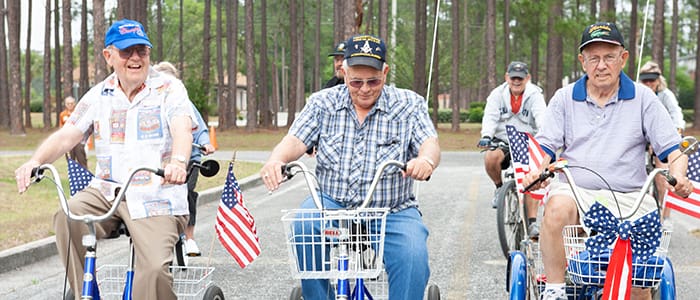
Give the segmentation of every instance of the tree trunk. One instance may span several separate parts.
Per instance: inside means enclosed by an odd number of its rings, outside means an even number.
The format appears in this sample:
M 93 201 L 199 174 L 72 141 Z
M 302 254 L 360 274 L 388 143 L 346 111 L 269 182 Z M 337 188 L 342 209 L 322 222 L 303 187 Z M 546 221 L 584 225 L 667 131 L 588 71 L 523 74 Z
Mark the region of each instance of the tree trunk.
M 8 65 L 7 66 L 8 61 L 7 44 L 3 42 L 4 43 L 0 43 L 0 128 L 10 128 L 10 107 L 11 105 L 9 95 L 9 89 L 8 84 L 9 80 L 7 71 Z M 7 11 L 5 8 L 5 1 L 0 1 L 0 41 L 6 41 L 5 26 Z
M 51 86 L 50 82 L 51 72 L 51 42 L 50 38 L 51 34 L 51 0 L 46 0 L 45 7 L 44 41 L 43 66 L 43 113 L 42 111 L 43 119 L 43 127 L 44 131 L 48 131 L 51 127 Z
M 296 104 L 296 112 L 301 111 L 304 105 L 305 89 L 304 82 L 305 84 L 304 63 L 304 43 L 297 43 L 298 50 L 299 56 L 297 65 L 298 71 L 297 91 Z M 298 22 L 297 36 L 300 41 L 304 41 L 304 26 L 305 22 L 304 5 L 304 1 L 299 1 L 298 17 L 301 22 Z
M 202 87 L 205 93 L 205 103 L 210 106 L 210 97 L 211 93 L 210 89 L 211 55 L 210 51 L 211 39 L 211 0 L 204 0 L 203 38 L 202 63 L 202 71 L 201 76 Z M 199 108 L 205 120 L 208 119 L 208 111 L 204 108 Z
M 162 8 L 162 4 L 163 0 L 155 0 L 156 4 L 156 33 L 155 35 L 156 39 L 155 44 L 156 50 L 156 54 L 155 61 L 164 61 L 163 52 L 163 47 L 164 49 L 163 40 L 163 23 Z
M 322 53 L 321 55 L 320 45 L 322 44 L 321 39 L 321 22 L 322 0 L 316 0 L 315 14 L 315 18 L 314 23 L 315 23 L 314 34 L 314 62 L 312 66 L 312 90 L 315 91 L 320 90 L 321 86 L 320 73 L 321 59 Z M 261 69 L 263 65 L 263 63 L 261 59 Z M 336 43 L 332 43 L 334 44 L 330 47 L 334 47 Z M 267 35 L 262 35 L 260 36 L 264 37 Z M 329 46 L 324 48 L 330 48 Z M 327 57 L 324 54 L 323 57 Z
M 179 47 L 178 52 L 178 58 L 180 74 L 181 78 L 185 78 L 184 57 L 184 41 L 183 37 L 184 29 L 184 5 L 183 0 L 179 0 L 179 19 L 178 42 Z
M 256 92 L 256 72 L 254 34 L 254 5 L 253 0 L 245 0 L 245 40 L 246 56 L 247 98 L 246 131 L 250 132 L 254 130 L 257 126 L 258 121 L 257 117 Z
M 216 0 L 216 6 L 217 10 L 216 11 L 217 16 L 216 19 L 216 60 L 217 78 L 216 99 L 217 107 L 226 102 L 226 100 L 224 97 L 224 92 L 225 88 L 224 81 L 223 51 L 223 43 L 225 38 L 223 35 L 223 15 L 224 5 L 222 0 Z M 219 113 L 219 119 L 221 116 Z
M 64 99 L 69 96 L 73 96 L 73 66 L 72 35 L 71 25 L 72 21 L 71 10 L 71 0 L 62 0 L 62 17 L 63 39 L 63 54 L 62 77 L 63 93 L 62 98 Z M 60 111 L 60 106 L 56 109 Z
M 260 54 L 259 52 L 260 62 L 259 70 L 260 78 L 259 82 L 260 98 L 259 104 L 260 118 L 260 124 L 264 127 L 268 128 L 272 127 L 272 117 L 270 109 L 269 88 L 269 72 L 267 52 L 268 52 L 267 41 L 267 7 L 266 0 L 260 0 L 260 5 L 261 9 L 260 14 L 261 18 L 260 43 Z M 319 57 L 317 48 L 316 57 Z
M 563 13 L 563 0 L 554 0 L 550 5 L 547 29 L 548 28 L 547 54 L 546 71 L 545 98 L 548 99 L 552 97 L 555 91 L 561 88 L 563 73 L 563 40 L 561 35 L 556 29 L 558 20 L 561 20 Z
M 21 93 L 20 42 L 20 34 L 21 10 L 20 0 L 8 0 L 7 3 L 7 16 L 9 48 L 8 47 L 9 57 L 9 70 L 10 78 L 9 83 L 10 105 L 10 133 L 13 135 L 25 135 L 25 129 L 22 123 L 22 97 Z
M 31 46 L 32 2 L 34 1 L 28 1 L 28 10 L 26 47 L 25 56 L 25 78 L 24 97 L 25 101 L 24 106 L 24 124 L 25 128 L 32 128 L 30 103 L 31 101 L 31 82 L 32 78 L 31 71 Z
M 696 46 L 695 57 L 696 55 L 695 64 L 695 75 L 694 73 L 695 81 L 694 88 L 695 88 L 694 111 L 694 115 L 693 128 L 700 131 L 700 18 L 697 18 L 696 35 Z M 698 5 L 696 11 L 697 16 L 700 11 L 700 5 Z
M 451 125 L 451 130 L 454 132 L 459 131 L 460 127 L 460 113 L 459 108 L 460 92 L 459 83 L 460 57 L 461 42 L 460 37 L 460 24 L 461 20 L 460 18 L 459 1 L 454 1 L 451 8 L 452 25 L 451 44 L 452 42 L 451 52 L 452 56 L 451 73 L 450 106 L 452 110 Z
M 93 83 L 100 82 L 106 78 L 108 71 L 106 62 L 102 54 L 102 50 L 104 49 L 105 33 L 106 29 L 105 24 L 105 17 L 104 0 L 93 0 L 93 37 L 94 45 L 93 43 L 94 67 L 94 74 Z
M 236 127 L 237 107 L 237 87 L 236 83 L 237 79 L 237 56 L 238 18 L 238 1 L 226 1 L 227 25 L 227 63 L 228 89 L 227 98 L 223 107 L 219 107 L 220 122 L 219 126 L 224 129 L 234 128 Z M 221 117 L 224 116 L 224 121 L 222 124 Z
M 511 20 L 510 11 L 510 0 L 504 0 L 504 14 L 503 25 L 504 35 L 503 39 L 504 45 L 504 66 L 508 66 L 511 60 L 510 57 L 510 18 Z
M 658 63 L 659 67 L 663 72 L 664 68 L 664 57 L 663 53 L 664 49 L 664 32 L 665 34 L 664 25 L 665 24 L 664 17 L 664 1 L 655 1 L 654 14 L 652 44 L 652 60 Z
M 616 22 L 616 18 L 615 1 L 613 0 L 601 0 L 600 3 L 600 20 L 605 21 L 612 22 Z
M 496 87 L 496 44 L 496 5 L 495 0 L 486 0 L 487 7 L 486 18 L 485 42 L 486 60 L 486 87 L 489 92 Z
M 386 41 L 389 38 L 388 33 L 388 23 L 389 17 L 388 0 L 379 0 L 378 26 L 378 33 L 380 38 Z
M 414 59 L 415 65 L 414 69 L 413 90 L 419 94 L 425 97 L 427 93 L 426 89 L 427 81 L 426 71 L 427 35 L 427 17 L 426 0 L 417 0 L 415 3 L 415 36 Z
M 62 51 L 60 41 L 60 35 L 59 35 L 61 20 L 59 5 L 59 0 L 54 0 L 54 56 L 55 64 L 54 62 L 55 70 L 54 78 L 55 82 L 54 86 L 55 88 L 55 99 L 56 103 L 55 108 L 55 125 L 59 127 L 60 121 L 60 113 L 63 106 L 63 102 L 62 73 L 61 55 Z
M 300 54 L 298 51 L 298 38 L 290 38 L 290 49 L 289 80 L 283 78 L 282 82 L 288 82 L 287 113 L 287 120 L 286 127 L 289 128 L 295 119 L 297 93 L 298 71 L 298 67 Z M 291 37 L 297 36 L 298 32 L 297 0 L 289 0 L 289 14 L 290 21 L 289 28 Z M 343 1 L 337 0 L 335 4 L 336 9 L 342 5 Z M 344 35 L 342 32 L 336 32 L 336 34 L 341 40 Z M 343 19 L 337 18 L 336 22 Z M 285 52 L 282 52 L 283 57 Z M 283 64 L 283 71 L 284 69 L 284 62 Z
M 84 95 L 88 91 L 89 87 L 88 62 L 88 43 L 87 20 L 88 9 L 87 4 L 87 0 L 82 0 L 81 15 L 81 28 L 80 51 L 79 57 L 80 73 L 79 84 L 78 99 Z
M 436 42 L 433 49 L 430 52 L 433 57 L 431 58 L 432 64 L 432 69 L 431 84 L 431 90 L 430 94 L 432 99 L 425 99 L 428 100 L 432 100 L 432 106 L 433 110 L 432 117 L 432 121 L 435 128 L 437 128 L 438 121 L 439 99 L 439 73 L 439 43 Z M 439 0 L 434 0 L 434 12 L 433 16 L 437 15 L 438 4 Z M 439 37 L 439 28 L 433 32 Z M 439 18 L 434 18 L 432 19 L 439 22 Z
M 678 25 L 679 21 L 678 12 L 678 0 L 672 0 L 672 25 L 670 45 L 669 53 L 670 55 L 670 63 L 668 77 L 668 88 L 673 92 L 677 94 L 676 79 L 677 72 L 678 52 L 678 32 L 679 30 Z M 696 60 L 698 59 L 696 56 Z
M 636 81 L 636 69 L 637 41 L 638 21 L 638 0 L 631 0 L 630 29 L 629 34 L 625 37 L 627 37 L 626 44 L 629 54 L 627 70 L 627 74 Z

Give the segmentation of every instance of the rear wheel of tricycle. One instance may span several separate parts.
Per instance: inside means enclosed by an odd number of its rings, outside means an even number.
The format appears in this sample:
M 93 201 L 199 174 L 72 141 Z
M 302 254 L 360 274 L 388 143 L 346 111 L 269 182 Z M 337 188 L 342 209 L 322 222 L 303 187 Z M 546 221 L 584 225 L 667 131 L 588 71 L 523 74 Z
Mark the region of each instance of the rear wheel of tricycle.
M 434 284 L 432 284 L 428 286 L 427 295 L 427 300 L 440 300 L 441 296 L 440 295 L 440 291 L 438 286 Z
M 301 287 L 294 287 L 290 294 L 290 300 L 302 300 L 303 298 L 302 291 Z
M 500 245 L 505 258 L 508 259 L 510 251 L 520 250 L 520 243 L 523 239 L 525 230 L 521 216 L 518 196 L 516 192 L 515 181 L 512 180 L 507 182 L 502 186 L 497 199 L 497 228 Z

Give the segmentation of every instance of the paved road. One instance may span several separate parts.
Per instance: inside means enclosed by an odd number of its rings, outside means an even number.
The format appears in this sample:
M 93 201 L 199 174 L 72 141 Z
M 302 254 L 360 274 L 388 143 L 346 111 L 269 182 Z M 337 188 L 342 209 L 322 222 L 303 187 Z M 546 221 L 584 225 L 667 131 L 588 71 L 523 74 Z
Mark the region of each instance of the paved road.
M 489 205 L 493 190 L 481 166 L 481 153 L 443 153 L 443 162 L 429 182 L 419 184 L 417 190 L 425 222 L 431 231 L 429 242 L 431 269 L 431 283 L 437 284 L 442 292 L 443 299 L 505 299 L 505 273 L 506 265 L 497 242 L 495 226 L 495 212 Z M 200 266 L 210 265 L 217 268 L 210 279 L 223 290 L 227 299 L 287 299 L 290 291 L 297 282 L 290 277 L 287 249 L 283 241 L 281 210 L 296 208 L 308 193 L 302 178 L 295 178 L 282 186 L 281 190 L 270 195 L 261 186 L 244 190 L 244 196 L 251 211 L 255 217 L 263 251 L 262 255 L 248 268 L 241 270 L 214 239 L 213 224 L 217 202 L 211 202 L 200 206 L 196 236 L 205 256 L 191 260 L 189 264 Z M 62 291 L 63 273 L 58 257 L 54 256 L 13 271 L 0 274 L 0 299 L 59 299 Z M 677 222 L 670 253 L 675 265 L 679 295 L 678 299 L 693 299 L 700 294 L 700 257 L 696 254 L 700 246 L 700 238 L 688 234 L 687 222 Z M 127 255 L 127 241 L 123 238 L 102 242 L 98 247 L 99 264 L 114 263 L 123 263 Z

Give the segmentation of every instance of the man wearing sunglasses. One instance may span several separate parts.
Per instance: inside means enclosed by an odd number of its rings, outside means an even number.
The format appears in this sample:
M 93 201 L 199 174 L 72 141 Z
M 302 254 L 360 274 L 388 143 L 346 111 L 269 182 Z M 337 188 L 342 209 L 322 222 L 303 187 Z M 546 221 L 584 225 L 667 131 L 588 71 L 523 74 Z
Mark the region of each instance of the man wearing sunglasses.
M 306 150 L 314 145 L 318 147 L 316 172 L 325 208 L 355 208 L 362 202 L 379 165 L 389 160 L 396 160 L 406 163 L 405 171 L 389 166 L 379 183 L 370 206 L 391 208 L 386 220 L 384 260 L 389 280 L 389 299 L 422 299 L 430 275 L 427 246 L 428 231 L 422 220 L 413 186 L 415 180 L 427 180 L 439 164 L 440 152 L 437 134 L 428 114 L 427 104 L 424 98 L 414 92 L 385 84 L 389 68 L 386 62 L 386 47 L 382 40 L 373 36 L 361 35 L 350 38 L 345 44 L 343 67 L 345 84 L 322 90 L 311 95 L 306 105 L 291 127 L 288 133 L 274 149 L 269 159 L 260 171 L 266 187 L 271 191 L 276 190 L 283 179 L 281 169 L 283 165 L 302 156 Z M 302 280 L 303 299 L 334 299 L 333 291 L 328 280 Z M 302 204 L 302 208 L 316 208 L 310 197 Z M 301 224 L 320 232 L 319 222 Z
M 506 131 L 506 125 L 512 125 L 520 132 L 528 132 L 534 135 L 541 126 L 543 121 L 542 117 L 546 106 L 541 88 L 531 83 L 527 64 L 517 61 L 513 61 L 509 65 L 505 74 L 505 82 L 493 90 L 488 97 L 484 111 L 482 122 L 481 138 L 477 146 L 482 149 L 486 149 L 484 160 L 486 172 L 497 188 L 491 206 L 496 209 L 496 199 L 502 183 L 501 170 L 508 168 L 510 164 L 510 157 L 508 153 L 504 153 L 501 149 L 488 149 L 490 142 L 508 141 Z M 525 195 L 528 202 L 528 234 L 532 237 L 536 237 L 539 232 L 536 221 L 537 203 L 531 196 Z
M 80 215 L 102 215 L 111 207 L 117 188 L 125 184 L 130 171 L 139 166 L 147 166 L 164 169 L 164 178 L 145 171 L 132 181 L 124 202 L 119 206 L 112 219 L 95 224 L 97 239 L 105 237 L 122 222 L 128 227 L 134 247 L 136 257 L 133 299 L 177 299 L 172 290 L 172 277 L 168 271 L 174 247 L 186 225 L 188 212 L 187 189 L 185 184 L 187 160 L 190 156 L 192 137 L 193 115 L 184 85 L 172 76 L 165 76 L 150 69 L 150 42 L 142 25 L 133 20 L 120 20 L 113 23 L 106 34 L 103 56 L 114 72 L 87 92 L 80 101 L 64 126 L 44 142 L 29 161 L 16 170 L 17 184 L 20 193 L 25 191 L 30 181 L 31 169 L 44 163 L 51 163 L 79 142 L 92 125 L 95 139 L 96 164 L 95 177 L 83 191 L 76 193 L 68 203 L 73 214 Z M 60 209 L 54 216 L 57 248 L 67 271 L 72 290 L 77 296 L 82 289 L 85 248 L 81 242 L 83 234 L 87 233 L 87 226 L 79 222 L 70 222 Z

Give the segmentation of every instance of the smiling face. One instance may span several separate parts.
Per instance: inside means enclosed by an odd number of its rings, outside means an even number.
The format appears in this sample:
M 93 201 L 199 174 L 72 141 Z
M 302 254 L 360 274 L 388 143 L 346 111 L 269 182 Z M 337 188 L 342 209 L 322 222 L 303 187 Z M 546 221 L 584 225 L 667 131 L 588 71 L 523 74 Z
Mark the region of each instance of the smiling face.
M 345 82 L 348 88 L 353 104 L 358 108 L 368 110 L 372 108 L 381 94 L 389 68 L 385 65 L 384 70 L 378 70 L 372 67 L 361 65 L 343 68 L 345 75 Z
M 505 79 L 509 86 L 509 89 L 512 95 L 517 96 L 518 96 L 524 93 L 527 82 L 531 79 L 529 73 L 525 78 L 515 77 L 510 77 L 506 73 L 505 78 Z
M 134 45 L 121 50 L 113 46 L 109 46 L 103 50 L 103 55 L 108 65 L 112 67 L 117 75 L 120 84 L 127 94 L 133 89 L 142 85 L 145 81 L 148 75 L 150 63 L 150 48 L 145 45 Z
M 598 89 L 610 89 L 616 87 L 618 84 L 621 70 L 625 65 L 630 53 L 621 46 L 603 42 L 596 42 L 586 46 L 578 57 L 581 64 L 588 77 L 588 86 Z

